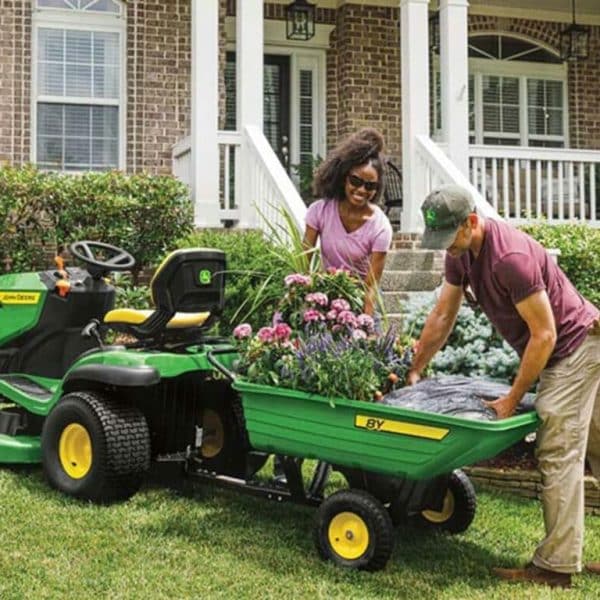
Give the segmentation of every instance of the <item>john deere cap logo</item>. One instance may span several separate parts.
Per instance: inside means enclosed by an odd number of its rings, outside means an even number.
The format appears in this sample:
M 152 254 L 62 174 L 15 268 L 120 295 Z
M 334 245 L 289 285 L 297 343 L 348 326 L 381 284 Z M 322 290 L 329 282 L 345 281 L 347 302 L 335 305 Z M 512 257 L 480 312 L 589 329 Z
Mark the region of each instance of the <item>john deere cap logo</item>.
M 200 271 L 199 276 L 199 280 L 201 284 L 205 285 L 210 284 L 211 280 L 211 273 L 208 269 L 204 269 Z
M 430 227 L 435 225 L 437 220 L 437 216 L 436 211 L 432 208 L 430 208 L 426 210 L 425 215 L 425 219 L 426 225 Z

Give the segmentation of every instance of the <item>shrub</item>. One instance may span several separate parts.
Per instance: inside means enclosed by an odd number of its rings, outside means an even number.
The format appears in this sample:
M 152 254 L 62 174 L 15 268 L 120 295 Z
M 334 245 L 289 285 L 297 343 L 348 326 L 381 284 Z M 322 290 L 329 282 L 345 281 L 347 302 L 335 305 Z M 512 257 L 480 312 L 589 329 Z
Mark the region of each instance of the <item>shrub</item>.
M 581 224 L 569 224 L 559 225 L 538 224 L 523 226 L 522 230 L 529 234 L 547 248 L 556 248 L 560 250 L 559 263 L 565 273 L 581 294 L 596 305 L 600 307 L 600 287 L 598 283 L 600 279 L 600 230 Z
M 475 310 L 463 304 L 459 312 L 455 326 L 443 348 L 432 359 L 430 367 L 433 373 L 446 374 L 460 374 L 466 376 L 479 376 L 504 381 L 512 381 L 517 371 L 520 362 L 517 354 L 497 333 L 485 315 L 479 310 Z M 431 301 L 424 303 L 411 303 L 405 323 L 405 329 L 408 335 L 418 337 L 422 330 L 427 316 L 433 305 Z
M 8 225 L 8 236 L 3 235 L 0 244 L 0 252 L 13 259 L 13 270 L 32 270 L 44 266 L 40 245 L 49 243 L 64 244 L 80 239 L 101 241 L 125 248 L 136 258 L 135 281 L 140 270 L 149 265 L 154 266 L 178 237 L 191 231 L 193 226 L 193 209 L 186 186 L 171 176 L 154 176 L 147 174 L 126 175 L 117 171 L 102 173 L 87 173 L 76 176 L 50 172 L 41 172 L 31 166 L 21 168 L 5 167 L 0 170 L 0 215 Z
M 179 241 L 177 247 L 207 247 L 221 249 L 226 253 L 227 265 L 225 292 L 225 309 L 219 323 L 218 332 L 224 335 L 229 334 L 237 323 L 245 321 L 251 324 L 255 329 L 269 321 L 276 305 L 285 292 L 284 277 L 289 271 L 283 261 L 277 259 L 277 248 L 264 238 L 261 232 L 254 231 L 201 230 L 187 236 Z

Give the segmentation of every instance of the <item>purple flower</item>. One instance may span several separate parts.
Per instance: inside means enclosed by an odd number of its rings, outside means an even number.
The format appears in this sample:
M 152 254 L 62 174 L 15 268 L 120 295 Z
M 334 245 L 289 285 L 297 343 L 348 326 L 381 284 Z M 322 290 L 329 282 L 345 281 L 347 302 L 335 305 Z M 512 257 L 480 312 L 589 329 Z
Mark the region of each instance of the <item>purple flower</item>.
M 357 317 L 352 311 L 348 310 L 343 310 L 338 314 L 337 319 L 338 323 L 343 324 L 349 325 L 353 327 L 357 326 Z
M 357 321 L 359 326 L 369 332 L 373 331 L 375 325 L 373 317 L 365 313 L 361 313 L 363 314 L 358 315 Z
M 283 320 L 282 313 L 278 311 L 277 311 L 273 314 L 272 321 L 272 326 L 275 327 L 279 322 L 280 324 Z
M 285 285 L 288 287 L 292 285 L 296 285 L 308 287 L 308 286 L 312 285 L 312 277 L 298 273 L 294 273 L 286 276 L 284 280 Z
M 315 309 L 310 308 L 305 311 L 303 317 L 304 322 L 308 323 L 313 322 L 324 320 L 323 314 L 319 311 Z
M 275 341 L 276 339 L 275 329 L 271 327 L 263 327 L 257 332 L 257 336 L 260 341 L 264 343 L 270 343 Z
M 350 309 L 350 305 L 346 300 L 341 298 L 336 298 L 338 299 L 334 299 L 331 303 L 331 309 L 335 310 L 339 312 L 345 311 L 349 311 Z
M 328 303 L 328 298 L 325 293 L 317 292 L 306 294 L 305 301 L 310 304 L 313 304 L 325 307 Z
M 274 328 L 274 334 L 276 339 L 280 341 L 284 341 L 288 340 L 292 332 L 292 328 L 287 324 L 282 322 L 277 324 Z
M 248 323 L 244 323 L 235 327 L 233 331 L 233 336 L 239 340 L 250 337 L 252 334 L 252 327 Z

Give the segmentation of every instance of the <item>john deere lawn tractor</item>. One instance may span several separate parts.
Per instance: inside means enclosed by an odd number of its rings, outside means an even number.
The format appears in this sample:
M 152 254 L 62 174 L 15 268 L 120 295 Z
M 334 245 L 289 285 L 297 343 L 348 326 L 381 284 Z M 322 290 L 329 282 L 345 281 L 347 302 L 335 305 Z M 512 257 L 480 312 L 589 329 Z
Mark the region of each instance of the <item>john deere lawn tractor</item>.
M 473 485 L 458 468 L 495 455 L 538 427 L 535 412 L 496 422 L 476 421 L 343 398 L 328 398 L 296 390 L 251 384 L 235 374 L 236 350 L 226 340 L 209 337 L 206 333 L 224 306 L 225 255 L 215 249 L 188 249 L 172 252 L 158 268 L 150 285 L 155 310 L 114 309 L 115 290 L 105 279 L 110 272 L 131 269 L 135 260 L 126 251 L 100 242 L 80 241 L 71 246 L 71 254 L 86 266 L 0 276 L 0 463 L 40 463 L 51 486 L 69 495 L 101 503 L 125 499 L 136 492 L 152 466 L 165 465 L 183 476 L 228 487 L 276 501 L 289 500 L 318 507 L 315 540 L 320 555 L 342 566 L 374 570 L 385 566 L 393 546 L 393 523 L 407 518 L 454 534 L 468 528 L 476 512 Z M 281 455 L 286 479 L 284 486 L 252 477 L 271 454 Z M 325 487 L 331 467 L 343 473 L 350 487 L 326 496 Z M 306 483 L 300 466 L 305 458 L 314 459 L 314 472 Z M 106 343 L 115 334 L 127 344 Z

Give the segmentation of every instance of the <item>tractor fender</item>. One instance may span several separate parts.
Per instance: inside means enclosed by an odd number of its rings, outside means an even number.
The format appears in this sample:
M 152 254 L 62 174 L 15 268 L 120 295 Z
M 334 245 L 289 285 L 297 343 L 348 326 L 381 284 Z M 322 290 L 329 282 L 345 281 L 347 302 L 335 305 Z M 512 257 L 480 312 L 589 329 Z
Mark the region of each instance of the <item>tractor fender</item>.
M 103 364 L 87 364 L 75 368 L 68 373 L 63 382 L 62 389 L 66 392 L 76 388 L 81 388 L 82 384 L 95 383 L 119 387 L 144 387 L 156 385 L 161 379 L 159 372 L 153 367 L 143 365 L 137 366 L 126 366 Z

